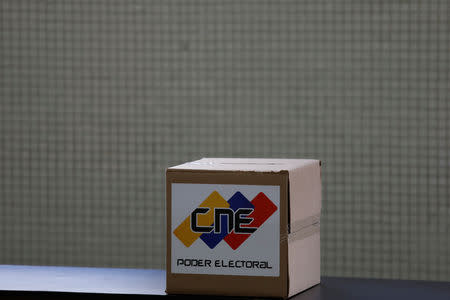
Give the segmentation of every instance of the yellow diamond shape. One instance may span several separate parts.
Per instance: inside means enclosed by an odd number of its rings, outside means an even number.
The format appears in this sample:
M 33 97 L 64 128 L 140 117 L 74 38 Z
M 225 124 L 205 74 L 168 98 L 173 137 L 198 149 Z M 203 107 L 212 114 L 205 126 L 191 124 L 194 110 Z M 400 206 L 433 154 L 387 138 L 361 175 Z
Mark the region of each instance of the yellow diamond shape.
M 214 208 L 228 208 L 229 204 L 217 191 L 213 191 L 198 207 L 203 207 L 210 208 L 209 212 L 205 214 L 199 214 L 197 221 L 199 226 L 211 226 L 214 222 Z M 191 216 L 189 215 L 173 232 L 178 239 L 187 247 L 189 247 L 199 238 L 202 233 L 196 233 L 191 230 Z

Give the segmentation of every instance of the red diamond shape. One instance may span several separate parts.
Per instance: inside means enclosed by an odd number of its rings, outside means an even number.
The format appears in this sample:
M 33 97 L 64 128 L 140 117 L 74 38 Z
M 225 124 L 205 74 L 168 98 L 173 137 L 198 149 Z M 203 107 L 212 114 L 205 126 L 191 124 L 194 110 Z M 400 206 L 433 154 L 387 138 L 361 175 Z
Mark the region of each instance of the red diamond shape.
M 258 228 L 278 209 L 275 205 L 264 193 L 260 192 L 251 202 L 254 206 L 254 211 L 247 216 L 253 219 L 253 221 L 247 225 L 242 225 L 242 227 L 254 227 Z M 224 238 L 224 239 L 233 250 L 235 250 L 252 234 L 244 234 L 236 233 L 233 231 Z

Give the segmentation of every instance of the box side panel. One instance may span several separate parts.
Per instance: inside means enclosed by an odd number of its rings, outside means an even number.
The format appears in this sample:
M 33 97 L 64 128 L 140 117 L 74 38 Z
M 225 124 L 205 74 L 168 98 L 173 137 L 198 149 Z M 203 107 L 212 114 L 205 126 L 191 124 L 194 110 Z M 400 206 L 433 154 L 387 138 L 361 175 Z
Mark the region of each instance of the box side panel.
M 289 297 L 290 297 L 315 285 L 320 283 L 320 233 L 316 233 L 312 235 L 302 239 L 290 241 L 288 246 L 289 258 Z
M 171 294 L 196 294 L 242 296 L 281 297 L 286 297 L 288 293 L 288 287 L 287 282 L 288 274 L 287 261 L 288 261 L 287 224 L 288 172 L 272 173 L 238 172 L 196 171 L 177 170 L 169 169 L 166 174 L 166 183 L 167 203 L 166 207 L 167 219 L 167 239 L 166 280 L 166 291 Z M 227 184 L 246 185 L 276 185 L 280 186 L 280 270 L 278 277 L 249 276 L 197 274 L 190 274 L 172 273 L 171 258 L 172 227 L 171 220 L 172 206 L 171 183 Z
M 320 161 L 314 159 L 310 164 L 294 170 L 289 171 L 290 207 L 290 224 L 294 223 L 315 215 L 320 215 L 321 207 L 321 178 Z

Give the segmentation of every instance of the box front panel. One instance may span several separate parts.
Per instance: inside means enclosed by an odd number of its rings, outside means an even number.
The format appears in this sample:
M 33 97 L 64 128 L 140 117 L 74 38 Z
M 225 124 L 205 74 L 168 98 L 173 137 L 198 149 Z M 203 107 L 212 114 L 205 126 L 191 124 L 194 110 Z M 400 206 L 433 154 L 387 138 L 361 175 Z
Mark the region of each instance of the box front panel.
M 274 185 L 201 184 L 194 183 L 171 183 L 171 190 L 172 199 L 171 208 L 171 274 L 205 274 L 247 276 L 266 276 L 279 277 L 280 270 L 280 186 Z
M 241 296 L 286 297 L 288 292 L 287 245 L 287 222 L 288 172 L 275 173 L 168 170 L 166 175 L 167 215 L 167 230 L 166 291 L 171 294 L 196 294 Z M 232 232 L 236 229 L 237 224 L 243 228 L 248 227 L 257 229 L 249 233 Z M 221 213 L 218 218 L 221 226 L 214 233 L 217 210 Z M 251 218 L 259 222 L 246 224 L 245 218 Z M 193 213 L 195 210 L 196 226 L 192 226 Z M 209 232 L 195 232 L 200 228 L 205 229 Z M 254 208 L 245 201 L 244 197 L 254 206 Z M 246 209 L 253 208 L 254 214 Z M 233 224 L 228 223 L 233 216 Z M 193 257 L 198 260 L 185 260 Z M 225 212 L 230 207 L 232 211 Z M 277 229 L 274 233 L 272 226 Z M 223 228 L 229 228 L 225 232 Z M 216 249 L 222 251 L 216 253 Z M 212 230 L 207 228 L 213 226 Z M 185 250 L 189 251 L 187 256 Z M 183 186 L 178 184 L 188 184 Z

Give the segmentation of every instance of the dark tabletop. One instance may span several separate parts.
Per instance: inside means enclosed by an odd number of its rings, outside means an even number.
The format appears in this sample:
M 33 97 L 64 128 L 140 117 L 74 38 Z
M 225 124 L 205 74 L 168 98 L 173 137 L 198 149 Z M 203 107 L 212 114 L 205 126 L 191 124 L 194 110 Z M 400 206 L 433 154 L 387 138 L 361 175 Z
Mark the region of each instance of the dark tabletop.
M 0 296 L 6 296 L 10 298 L 23 298 L 32 299 L 37 298 L 66 299 L 87 299 L 85 297 L 101 299 L 118 299 L 168 297 L 190 298 L 185 296 L 167 296 L 164 291 L 165 287 L 165 271 L 161 270 L 92 268 L 64 267 L 20 266 L 0 265 Z M 450 282 L 438 282 L 395 280 L 345 278 L 333 277 L 322 277 L 321 284 L 311 288 L 290 299 L 302 300 L 321 299 L 325 300 L 338 299 L 422 299 L 441 299 L 450 300 Z M 213 299 L 233 299 L 229 297 L 216 297 Z M 212 299 L 213 297 L 207 296 L 199 297 L 194 298 Z

